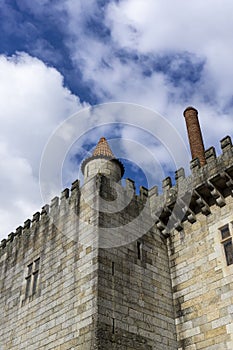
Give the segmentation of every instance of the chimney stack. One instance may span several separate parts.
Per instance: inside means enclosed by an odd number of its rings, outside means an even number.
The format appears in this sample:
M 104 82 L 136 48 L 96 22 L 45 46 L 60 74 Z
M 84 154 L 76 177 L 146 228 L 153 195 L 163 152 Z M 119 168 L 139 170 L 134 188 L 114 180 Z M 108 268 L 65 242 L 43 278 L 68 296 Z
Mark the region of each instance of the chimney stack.
M 198 111 L 193 107 L 187 107 L 184 112 L 184 115 L 186 123 L 187 128 L 190 147 L 192 158 L 192 159 L 197 158 L 199 159 L 201 167 L 202 166 L 206 164 L 205 153 L 202 135 L 198 118 Z

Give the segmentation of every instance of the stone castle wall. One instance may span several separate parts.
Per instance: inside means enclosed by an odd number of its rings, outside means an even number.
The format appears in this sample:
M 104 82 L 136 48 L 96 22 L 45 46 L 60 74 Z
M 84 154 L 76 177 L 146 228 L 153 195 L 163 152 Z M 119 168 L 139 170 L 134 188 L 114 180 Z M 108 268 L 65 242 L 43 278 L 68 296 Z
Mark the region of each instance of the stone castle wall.
M 125 188 L 110 181 L 105 177 L 100 175 L 88 180 L 80 190 L 78 182 L 74 182 L 70 195 L 67 189 L 63 191 L 60 201 L 57 197 L 53 199 L 50 207 L 45 206 L 41 213 L 36 213 L 31 221 L 27 220 L 23 228 L 18 228 L 16 233 L 12 234 L 2 242 L 0 263 L 1 273 L 1 307 L 3 311 L 0 328 L 0 335 L 2 350 L 36 349 L 43 350 L 54 349 L 58 350 L 73 349 L 77 350 L 114 349 L 174 349 L 176 345 L 175 324 L 168 258 L 165 240 L 157 228 L 153 228 L 147 197 L 148 191 L 141 187 L 140 196 L 136 196 L 133 182 L 128 180 Z M 37 287 L 33 290 L 35 277 L 38 269 Z M 28 277 L 32 278 L 30 288 L 26 288 Z M 143 211 L 144 223 L 140 216 Z
M 191 163 L 191 176 L 185 177 L 183 169 L 177 170 L 175 186 L 169 177 L 163 181 L 163 193 L 159 195 L 156 186 L 149 191 L 142 187 L 139 195 L 135 195 L 134 182 L 126 179 L 126 188 L 101 175 L 88 179 L 80 190 L 78 180 L 72 186 L 70 193 L 68 189 L 63 191 L 60 199 L 55 197 L 49 206 L 43 207 L 42 212 L 34 214 L 32 222 L 28 220 L 5 240 L 1 242 L 0 252 L 1 294 L 0 347 L 4 350 L 38 349 L 75 350 L 119 349 L 124 350 L 195 350 L 199 349 L 218 350 L 232 350 L 233 328 L 233 304 L 232 265 L 227 266 L 219 230 L 227 224 L 232 235 L 233 148 L 230 137 L 221 140 L 222 154 L 217 158 L 213 147 L 205 152 L 206 165 L 202 167 L 196 158 Z
M 225 225 L 232 225 L 233 221 L 233 202 L 232 197 L 228 197 L 226 205 L 221 208 L 215 205 L 211 209 L 212 211 L 210 215 L 206 216 L 202 214 L 197 214 L 197 221 L 192 224 L 188 222 L 184 222 L 184 231 L 180 232 L 174 231 L 170 239 L 170 252 L 171 272 L 174 300 L 176 312 L 176 323 L 178 338 L 179 349 L 184 350 L 200 349 L 219 350 L 229 350 L 233 349 L 233 330 L 232 326 L 233 318 L 233 309 L 232 305 L 233 297 L 233 265 L 227 266 L 219 229 Z
M 0 267 L 1 275 L 1 299 L 0 340 L 1 350 L 17 350 L 21 349 L 34 350 L 42 350 L 89 349 L 93 348 L 95 340 L 94 333 L 96 312 L 97 268 L 97 250 L 93 243 L 94 239 L 90 237 L 90 245 L 82 244 L 83 238 L 82 234 L 86 236 L 85 229 L 79 231 L 79 225 L 85 222 L 87 215 L 93 217 L 91 210 L 86 211 L 85 205 L 80 199 L 80 193 L 77 181 L 73 186 L 70 198 L 67 189 L 62 194 L 60 205 L 55 197 L 50 208 L 45 207 L 40 218 L 39 213 L 35 214 L 32 223 L 28 220 L 22 231 L 18 229 L 18 233 L 12 240 L 8 240 L 5 247 L 1 249 Z M 33 294 L 33 287 L 35 263 L 39 257 L 39 272 L 36 289 Z M 28 267 L 32 262 L 31 288 L 26 292 L 27 287 Z M 81 209 L 82 215 L 77 214 Z
M 172 187 L 171 178 L 163 180 L 163 194 L 158 197 L 156 193 L 151 195 L 151 207 L 157 218 L 157 225 L 160 229 L 162 234 L 167 238 L 175 313 L 175 317 L 178 346 L 178 350 L 196 350 L 200 349 L 217 350 L 228 350 L 233 349 L 233 310 L 232 306 L 233 298 L 233 249 L 231 245 L 229 257 L 232 263 L 228 265 L 224 248 L 224 241 L 221 235 L 221 229 L 225 228 L 229 229 L 229 241 L 232 242 L 233 235 L 233 149 L 230 137 L 226 137 L 221 142 L 222 153 L 218 158 L 213 147 L 205 151 L 205 165 L 201 167 L 197 158 L 191 162 L 192 175 L 185 179 L 182 169 L 176 172 L 176 184 Z
M 159 231 L 153 224 L 148 198 L 148 190 L 141 188 L 139 196 L 135 196 L 133 182 L 128 180 L 125 188 L 117 187 L 115 192 L 113 182 L 106 183 L 103 178 L 103 185 L 100 189 L 100 194 L 105 200 L 100 207 L 100 229 L 99 233 L 101 246 L 99 252 L 98 289 L 98 328 L 99 349 L 106 350 L 111 349 L 128 350 L 132 349 L 149 350 L 155 349 L 160 350 L 173 350 L 177 348 L 176 339 L 172 293 L 168 258 L 166 244 L 166 240 L 161 236 Z M 121 200 L 119 204 L 116 200 L 115 208 L 112 208 L 113 202 L 108 203 L 106 199 L 115 193 Z M 105 230 L 109 233 L 111 237 L 105 236 Z M 120 210 L 121 204 L 124 209 Z

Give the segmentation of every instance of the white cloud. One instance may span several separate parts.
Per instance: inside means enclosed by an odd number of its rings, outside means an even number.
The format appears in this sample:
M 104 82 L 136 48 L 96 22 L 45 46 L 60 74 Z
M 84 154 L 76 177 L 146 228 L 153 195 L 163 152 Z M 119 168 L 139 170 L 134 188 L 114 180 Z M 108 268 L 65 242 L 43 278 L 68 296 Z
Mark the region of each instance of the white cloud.
M 64 41 L 69 48 L 71 57 L 83 75 L 83 80 L 90 85 L 93 93 L 102 101 L 124 101 L 141 105 L 157 110 L 169 120 L 187 142 L 183 112 L 186 105 L 193 105 L 198 108 L 206 146 L 218 145 L 218 141 L 233 129 L 232 109 L 232 82 L 233 78 L 232 59 L 233 50 L 231 34 L 233 30 L 233 23 L 231 19 L 233 4 L 230 0 L 226 0 L 224 4 L 218 0 L 197 1 L 193 2 L 182 0 L 171 1 L 163 0 L 125 0 L 109 3 L 102 8 L 97 1 L 74 0 L 58 1 L 53 7 L 48 7 L 47 0 L 36 0 L 33 4 L 27 0 L 28 7 L 36 14 L 49 13 L 58 19 L 58 13 L 65 12 L 66 16 L 59 16 L 59 23 L 64 26 Z M 33 207 L 39 208 L 41 204 L 38 195 L 38 168 L 43 148 L 50 134 L 57 125 L 81 106 L 78 98 L 71 94 L 63 85 L 62 75 L 56 70 L 48 67 L 42 62 L 25 54 L 19 54 L 12 58 L 0 57 L 0 96 L 1 108 L 0 112 L 1 124 L 0 153 L 2 168 L 0 175 L 0 182 L 4 177 L 3 204 L 0 210 L 2 226 L 1 233 L 11 230 L 9 222 L 15 221 L 15 226 L 21 223 L 17 218 L 31 216 Z M 122 126 L 121 135 L 124 140 L 131 139 L 148 148 L 156 158 L 157 164 L 163 163 L 168 168 L 166 153 L 164 149 L 145 140 L 143 135 Z M 123 141 L 121 146 L 125 148 L 125 156 L 129 159 L 139 159 L 139 164 L 150 172 L 151 155 L 144 156 L 142 148 L 132 155 L 133 148 Z M 87 26 L 90 18 L 102 24 L 110 34 L 102 36 Z M 95 142 L 101 135 L 99 129 L 89 135 L 89 141 Z M 167 56 L 172 60 L 160 71 L 155 63 L 163 64 Z M 101 123 L 101 117 L 91 121 L 90 128 Z M 63 130 L 65 139 L 69 141 L 70 128 Z M 198 76 L 196 82 L 190 81 L 190 74 Z M 70 178 L 74 175 L 70 167 L 66 172 Z M 145 126 L 150 129 L 150 123 L 145 119 Z M 187 78 L 184 71 L 188 59 Z M 17 171 L 13 171 L 14 164 L 18 164 Z M 175 75 L 182 79 L 176 83 Z M 159 177 L 163 175 L 157 166 Z M 5 155 L 10 156 L 7 163 Z M 67 161 L 66 166 L 73 166 Z M 12 188 L 7 195 L 7 188 Z M 108 135 L 108 129 L 105 125 L 105 130 Z M 15 212 L 11 216 L 12 207 Z
M 172 2 L 165 0 L 156 1 L 150 0 L 146 1 L 140 0 L 122 0 L 122 1 L 110 3 L 107 14 L 107 22 L 111 28 L 113 39 L 117 41 L 120 46 L 130 47 L 144 53 L 150 53 L 156 51 L 188 50 L 202 54 L 205 49 L 207 44 L 212 42 L 217 44 L 224 39 L 227 41 L 231 39 L 230 33 L 226 31 L 228 25 L 232 26 L 231 22 L 232 2 L 229 0 L 224 1 L 224 7 L 220 0 L 208 0 L 204 2 L 200 0 L 193 2 L 188 2 L 184 0 L 177 0 Z
M 63 86 L 63 79 L 60 73 L 53 68 L 48 67 L 42 62 L 24 53 L 10 57 L 0 56 L 0 119 L 1 123 L 0 146 L 0 175 L 1 193 L 0 216 L 1 229 L 0 236 L 1 238 L 5 237 L 7 233 L 23 223 L 22 221 L 32 217 L 33 211 L 38 210 L 42 204 L 40 196 L 38 174 L 41 154 L 49 136 L 61 121 L 81 107 L 79 99 Z
M 209 88 L 221 107 L 232 95 L 232 81 L 233 77 L 232 60 L 233 51 L 231 34 L 233 30 L 233 23 L 231 17 L 233 9 L 232 1 L 228 0 L 223 3 L 219 0 L 197 1 L 193 2 L 182 0 L 172 1 L 162 1 L 124 0 L 122 1 L 110 3 L 106 16 L 106 22 L 110 28 L 113 41 L 121 48 L 125 48 L 144 55 L 162 54 L 176 52 L 184 53 L 188 52 L 195 56 L 201 57 L 206 61 L 200 86 L 200 93 L 206 93 Z
M 73 1 L 68 1 L 63 5 L 70 18 L 69 35 L 72 41 L 68 40 L 72 58 L 77 66 L 81 66 L 84 80 L 89 81 L 95 94 L 103 101 L 124 101 L 137 103 L 158 111 L 171 121 L 187 141 L 184 120 L 182 115 L 184 108 L 188 105 L 193 105 L 200 110 L 200 118 L 206 141 L 206 146 L 217 145 L 219 140 L 232 130 L 232 85 L 233 75 L 232 62 L 233 50 L 231 34 L 233 30 L 233 23 L 231 19 L 233 8 L 233 1 L 227 0 L 224 4 L 219 0 L 197 1 L 193 2 L 182 0 L 173 1 L 135 0 L 110 1 L 106 7 L 100 9 L 96 3 L 91 2 L 92 6 L 81 0 L 78 5 Z M 93 32 L 87 33 L 85 20 L 92 17 L 105 24 L 111 36 L 102 37 Z M 166 57 L 170 57 L 171 61 L 165 69 L 160 71 L 153 66 L 154 61 L 163 64 Z M 150 71 L 149 75 L 144 74 L 145 65 Z M 177 76 L 181 79 L 177 83 L 172 75 Z M 188 57 L 188 67 L 183 66 Z M 147 62 L 142 61 L 146 58 Z

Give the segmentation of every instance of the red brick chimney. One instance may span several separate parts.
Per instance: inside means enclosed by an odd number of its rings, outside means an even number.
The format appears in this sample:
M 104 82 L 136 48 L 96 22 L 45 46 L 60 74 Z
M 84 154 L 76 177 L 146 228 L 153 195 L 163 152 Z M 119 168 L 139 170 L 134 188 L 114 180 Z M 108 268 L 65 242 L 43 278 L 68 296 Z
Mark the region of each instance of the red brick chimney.
M 206 164 L 204 145 L 202 135 L 198 118 L 198 111 L 193 107 L 187 107 L 184 112 L 184 115 L 186 123 L 187 128 L 190 147 L 192 158 L 192 159 L 197 158 L 199 159 L 201 167 L 202 166 Z

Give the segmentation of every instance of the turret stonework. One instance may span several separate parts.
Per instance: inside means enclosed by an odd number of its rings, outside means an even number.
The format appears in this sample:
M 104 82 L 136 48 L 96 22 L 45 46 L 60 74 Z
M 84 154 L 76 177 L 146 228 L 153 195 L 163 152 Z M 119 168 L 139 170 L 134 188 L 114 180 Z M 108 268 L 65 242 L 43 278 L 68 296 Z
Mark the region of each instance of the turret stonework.
M 92 156 L 84 160 L 82 167 L 82 171 L 84 175 L 84 179 L 85 181 L 90 178 L 98 174 L 106 175 L 110 177 L 117 182 L 121 179 L 124 173 L 124 168 L 121 162 L 117 159 L 116 159 L 105 138 L 101 137 L 96 147 L 93 152 Z
M 164 179 L 162 185 L 163 192 L 159 195 L 157 186 L 150 189 L 142 187 L 136 195 L 134 181 L 126 178 L 124 187 L 120 182 L 125 168 L 114 155 L 105 138 L 100 139 L 91 157 L 83 161 L 84 184 L 80 187 L 79 180 L 74 181 L 70 189 L 64 189 L 59 197 L 53 198 L 50 205 L 44 205 L 41 211 L 36 213 L 0 243 L 0 306 L 1 310 L 0 327 L 0 350 L 205 350 L 233 350 L 233 311 L 232 307 L 233 293 L 233 146 L 229 135 L 221 140 L 222 155 L 217 156 L 213 146 L 204 151 L 200 130 L 197 126 L 197 114 L 193 108 L 185 111 L 192 146 L 194 138 L 191 131 L 198 132 L 197 152 L 190 163 L 191 175 L 186 177 L 183 168 L 176 170 L 174 185 L 170 177 Z

